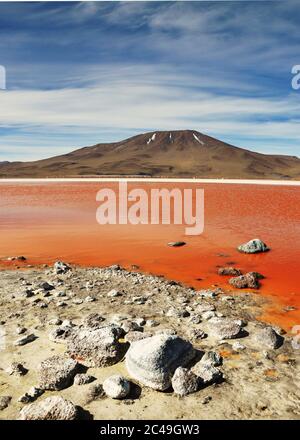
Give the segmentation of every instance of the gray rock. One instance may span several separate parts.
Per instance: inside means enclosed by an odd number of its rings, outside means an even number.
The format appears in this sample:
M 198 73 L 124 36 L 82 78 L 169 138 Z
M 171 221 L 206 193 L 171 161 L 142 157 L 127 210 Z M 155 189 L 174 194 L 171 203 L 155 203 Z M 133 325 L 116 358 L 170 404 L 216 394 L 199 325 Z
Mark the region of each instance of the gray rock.
M 39 387 L 44 390 L 61 390 L 69 386 L 72 382 L 74 377 L 78 370 L 79 366 L 76 360 L 75 360 L 61 356 L 55 355 L 41 362 L 39 367 L 40 381 Z
M 266 327 L 258 330 L 256 334 L 254 334 L 254 340 L 261 346 L 267 349 L 276 349 L 280 347 L 283 344 L 284 338 L 277 333 L 276 332 L 272 327 Z
M 125 378 L 119 375 L 115 375 L 108 377 L 103 383 L 103 388 L 106 395 L 114 399 L 122 399 L 128 396 L 128 395 L 130 391 L 130 382 Z
M 55 274 L 61 275 L 59 274 L 64 274 L 71 270 L 71 267 L 67 264 L 63 262 L 59 261 L 56 261 L 54 265 L 54 270 Z
M 184 396 L 195 392 L 199 389 L 199 385 L 200 379 L 191 371 L 186 368 L 182 367 L 178 367 L 175 371 L 171 381 L 174 392 L 179 395 Z
M 22 337 L 15 341 L 14 340 L 14 345 L 17 346 L 22 346 L 34 341 L 34 340 L 38 339 L 36 338 L 38 337 L 33 334 L 29 334 Z
M 244 335 L 244 332 L 242 328 L 242 324 L 237 320 L 233 320 L 225 318 L 214 318 L 209 321 L 209 334 L 216 338 L 220 340 L 225 339 L 231 339 L 240 337 Z
M 89 328 L 96 329 L 104 326 L 102 324 L 105 319 L 104 317 L 97 313 L 93 313 L 89 315 L 83 320 L 83 326 Z
M 220 366 L 222 363 L 222 357 L 217 353 L 213 351 L 209 351 L 204 354 L 200 361 L 202 363 L 209 364 L 213 366 Z
M 121 327 L 124 331 L 124 333 L 126 333 L 134 331 L 139 332 L 143 332 L 144 328 L 141 326 L 135 321 L 130 320 L 126 320 L 121 323 Z
M 173 242 L 168 242 L 168 246 L 173 247 L 181 247 L 185 245 L 186 245 L 186 243 L 182 241 L 175 241 Z
M 87 374 L 76 374 L 74 378 L 74 384 L 77 385 L 83 385 L 88 384 L 94 381 L 96 379 L 92 376 Z
M 91 367 L 101 367 L 116 364 L 123 356 L 123 345 L 119 343 L 119 339 L 123 332 L 121 328 L 113 325 L 109 325 L 94 329 L 92 328 L 83 328 L 73 332 L 67 342 L 67 352 L 71 357 L 79 359 L 85 365 Z
M 254 239 L 237 247 L 240 252 L 242 252 L 250 254 L 254 253 L 265 252 L 269 250 L 268 246 L 262 241 L 259 239 Z
M 114 289 L 110 290 L 107 294 L 107 297 L 113 297 L 111 298 L 122 296 L 123 294 L 122 292 L 116 289 Z
M 68 339 L 74 331 L 74 329 L 73 327 L 65 326 L 61 326 L 51 331 L 48 336 L 49 338 L 52 342 L 61 343 L 66 343 Z
M 235 341 L 232 345 L 232 349 L 235 351 L 240 351 L 245 349 L 246 348 L 245 345 L 241 344 L 238 340 L 236 343 Z
M 12 397 L 10 396 L 0 396 L 0 411 L 1 411 L 7 408 L 11 401 Z
M 188 332 L 188 336 L 192 339 L 203 339 L 207 337 L 207 335 L 203 330 L 199 329 L 191 328 Z
M 97 383 L 90 386 L 86 395 L 85 398 L 87 404 L 98 399 L 101 399 L 106 396 L 105 395 L 102 384 Z
M 160 325 L 161 324 L 157 321 L 152 319 L 149 319 L 147 320 L 145 325 L 148 327 L 156 327 Z
M 146 339 L 132 343 L 126 355 L 126 366 L 129 373 L 133 378 L 145 385 L 158 390 L 164 390 L 170 387 L 171 383 L 171 378 L 175 370 L 180 366 L 184 366 L 194 357 L 195 352 L 191 344 L 177 336 L 173 336 L 161 334 L 162 335 L 156 335 Z
M 200 378 L 202 384 L 206 386 L 210 384 L 219 382 L 222 379 L 223 375 L 221 371 L 217 368 L 212 365 L 212 364 L 199 361 L 199 362 L 194 365 L 191 370 L 194 374 Z
M 17 327 L 16 332 L 16 333 L 20 335 L 21 334 L 25 333 L 27 330 L 25 327 Z
M 218 273 L 219 275 L 223 275 L 240 276 L 242 274 L 240 270 L 236 268 L 232 267 L 223 267 L 218 269 Z
M 201 314 L 208 311 L 215 311 L 216 309 L 215 305 L 211 304 L 208 302 L 202 301 L 201 303 L 196 306 L 196 311 Z
M 31 387 L 30 390 L 23 395 L 18 399 L 19 402 L 24 403 L 31 403 L 44 393 L 44 390 L 35 387 Z
M 258 289 L 259 287 L 259 279 L 258 275 L 261 275 L 254 272 L 249 272 L 249 273 L 235 277 L 229 279 L 229 284 L 230 284 L 234 287 L 240 289 L 247 288 Z
M 10 375 L 22 376 L 26 374 L 28 371 L 22 364 L 17 362 L 13 362 L 6 370 L 6 372 Z
M 71 402 L 59 396 L 51 396 L 39 402 L 33 403 L 25 407 L 21 410 L 19 419 L 22 420 L 74 420 L 78 418 L 78 410 L 75 405 Z
M 202 318 L 205 320 L 209 320 L 214 317 L 216 317 L 216 313 L 213 311 L 207 311 L 202 314 Z
M 133 331 L 129 331 L 125 336 L 124 339 L 125 341 L 130 343 L 147 338 L 152 336 L 154 335 L 150 332 Z

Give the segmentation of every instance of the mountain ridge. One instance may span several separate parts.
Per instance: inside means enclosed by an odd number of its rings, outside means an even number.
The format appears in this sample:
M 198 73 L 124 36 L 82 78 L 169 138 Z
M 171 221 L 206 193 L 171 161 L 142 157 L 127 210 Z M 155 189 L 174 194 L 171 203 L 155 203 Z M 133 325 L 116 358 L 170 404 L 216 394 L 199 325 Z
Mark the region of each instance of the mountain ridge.
M 293 179 L 300 180 L 300 160 L 297 156 L 276 155 L 259 153 L 229 144 L 195 130 L 170 130 L 166 131 L 153 131 L 139 134 L 117 142 L 96 144 L 74 150 L 69 153 L 44 159 L 27 162 L 0 162 L 0 178 L 17 177 L 76 177 L 105 176 L 109 175 L 118 176 L 143 176 L 217 178 Z

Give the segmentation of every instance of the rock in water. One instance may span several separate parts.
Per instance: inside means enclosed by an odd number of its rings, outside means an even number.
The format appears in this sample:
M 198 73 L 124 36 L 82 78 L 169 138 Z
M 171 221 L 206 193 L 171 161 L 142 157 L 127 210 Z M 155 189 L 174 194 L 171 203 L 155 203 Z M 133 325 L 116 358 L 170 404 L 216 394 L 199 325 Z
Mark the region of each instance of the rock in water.
M 149 338 L 132 343 L 126 355 L 126 366 L 128 371 L 131 376 L 143 384 L 157 390 L 165 390 L 171 386 L 171 378 L 175 370 L 180 366 L 184 366 L 195 356 L 195 351 L 190 342 L 184 340 L 177 336 L 172 335 L 160 334 Z
M 237 247 L 240 252 L 242 252 L 250 254 L 254 253 L 265 252 L 269 250 L 268 246 L 261 240 L 259 239 L 254 239 Z
M 103 388 L 106 395 L 114 399 L 121 399 L 127 397 L 130 391 L 130 382 L 125 378 L 119 375 L 115 375 L 108 377 L 103 383 Z
M 218 269 L 218 273 L 219 275 L 223 275 L 240 276 L 242 274 L 240 270 L 236 268 L 232 267 L 223 267 Z
M 173 242 L 170 242 L 169 241 L 168 246 L 173 247 L 181 247 L 185 245 L 186 245 L 186 243 L 182 241 L 177 241 Z
M 56 261 L 54 265 L 54 270 L 55 274 L 64 274 L 71 270 L 71 267 L 67 264 L 63 262 L 59 261 Z
M 53 356 L 41 362 L 39 369 L 40 373 L 40 388 L 46 390 L 60 390 L 65 388 L 69 386 L 78 370 L 79 365 L 75 360 L 61 356 Z
M 73 403 L 59 396 L 51 396 L 39 402 L 30 404 L 31 405 L 26 406 L 21 410 L 19 420 L 74 420 L 78 418 L 78 410 Z
M 248 288 L 257 289 L 259 288 L 259 284 L 258 277 L 255 272 L 251 272 L 244 275 L 241 275 L 237 277 L 231 278 L 229 280 L 229 284 L 230 284 L 234 287 L 239 289 Z
M 187 395 L 194 392 L 198 391 L 200 379 L 190 370 L 186 368 L 182 367 L 178 367 L 175 372 L 172 378 L 172 386 L 175 393 L 181 396 Z
M 284 338 L 277 333 L 272 327 L 266 327 L 264 328 L 259 330 L 254 336 L 255 341 L 260 345 L 268 349 L 276 349 L 278 348 L 283 344 Z
M 67 341 L 67 352 L 72 358 L 79 359 L 85 366 L 92 367 L 102 367 L 115 364 L 123 357 L 123 349 L 124 345 L 119 343 L 119 339 L 123 332 L 121 328 L 113 325 L 108 325 L 100 328 L 93 329 L 91 328 L 83 328 L 71 334 Z

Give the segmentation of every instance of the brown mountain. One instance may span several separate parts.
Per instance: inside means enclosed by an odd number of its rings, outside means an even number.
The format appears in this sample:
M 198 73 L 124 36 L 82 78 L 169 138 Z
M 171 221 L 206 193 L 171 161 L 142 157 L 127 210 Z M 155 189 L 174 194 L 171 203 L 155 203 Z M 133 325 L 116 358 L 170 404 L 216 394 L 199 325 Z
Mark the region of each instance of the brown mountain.
M 295 179 L 300 179 L 300 159 L 294 156 L 274 155 L 268 155 L 254 152 L 233 146 L 193 130 L 183 130 L 179 131 L 159 131 L 141 134 L 119 142 L 102 144 L 78 149 L 68 154 L 31 162 L 20 162 L 0 163 L 0 177 L 62 177 L 114 175 L 125 176 L 135 175 L 180 177 L 219 178 Z

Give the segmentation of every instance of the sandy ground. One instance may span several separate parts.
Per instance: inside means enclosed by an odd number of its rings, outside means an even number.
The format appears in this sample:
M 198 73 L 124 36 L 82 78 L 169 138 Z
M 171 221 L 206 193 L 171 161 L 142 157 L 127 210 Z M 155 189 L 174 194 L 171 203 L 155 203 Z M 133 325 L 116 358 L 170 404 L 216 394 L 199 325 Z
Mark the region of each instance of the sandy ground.
M 135 391 L 128 399 L 114 400 L 106 397 L 87 403 L 87 393 L 92 384 L 71 386 L 61 391 L 46 391 L 36 402 L 47 396 L 59 394 L 85 409 L 95 419 L 300 419 L 300 351 L 291 347 L 292 336 L 285 334 L 284 344 L 276 350 L 259 347 L 254 339 L 255 334 L 262 325 L 257 320 L 267 300 L 256 294 L 244 292 L 230 297 L 224 292 L 213 298 L 202 298 L 198 292 L 160 278 L 122 270 L 94 268 L 90 269 L 76 268 L 64 275 L 56 275 L 51 268 L 33 268 L 24 270 L 0 271 L 0 317 L 2 335 L 0 353 L 0 396 L 12 396 L 11 402 L 0 414 L 0 419 L 17 419 L 24 404 L 17 399 L 39 381 L 38 364 L 53 354 L 63 354 L 66 349 L 64 344 L 49 341 L 48 333 L 54 328 L 48 321 L 53 318 L 70 319 L 75 324 L 80 325 L 85 317 L 96 312 L 105 318 L 105 322 L 115 321 L 117 315 L 131 320 L 142 318 L 156 320 L 158 325 L 154 327 L 145 327 L 145 331 L 156 332 L 164 328 L 173 329 L 180 336 L 191 341 L 196 348 L 202 351 L 213 350 L 224 356 L 222 368 L 224 379 L 223 383 L 211 385 L 185 397 L 180 397 L 171 390 L 159 392 L 141 385 L 129 376 L 123 361 L 109 367 L 88 369 L 88 373 L 96 378 L 96 383 L 102 383 L 105 378 L 117 372 L 136 383 Z M 240 339 L 217 342 L 207 330 L 209 322 L 204 319 L 197 325 L 190 320 L 197 315 L 197 306 L 204 303 L 216 306 L 216 312 L 226 317 L 244 320 L 247 324 L 246 328 L 249 335 Z M 38 339 L 23 346 L 14 346 L 14 341 L 24 335 L 17 335 L 16 329 L 19 325 L 28 329 L 25 334 L 34 333 Z M 6 370 L 12 362 L 20 362 L 29 370 L 25 376 L 8 375 Z M 191 337 L 191 329 L 200 328 L 209 333 L 207 338 L 196 340 Z M 189 311 L 189 316 L 184 317 L 174 316 L 168 317 L 167 312 L 171 307 L 179 312 Z M 48 293 L 38 288 L 44 280 L 56 287 Z M 106 295 L 112 288 L 124 291 L 122 296 L 111 298 Z M 32 288 L 36 294 L 25 299 L 22 294 L 25 288 Z M 239 341 L 246 347 L 242 350 L 234 350 L 232 344 Z M 145 304 L 137 304 L 134 299 L 137 295 L 146 298 Z M 86 296 L 93 296 L 95 302 L 85 302 Z M 59 301 L 63 301 L 66 306 L 59 306 Z M 47 304 L 42 309 L 41 304 Z

